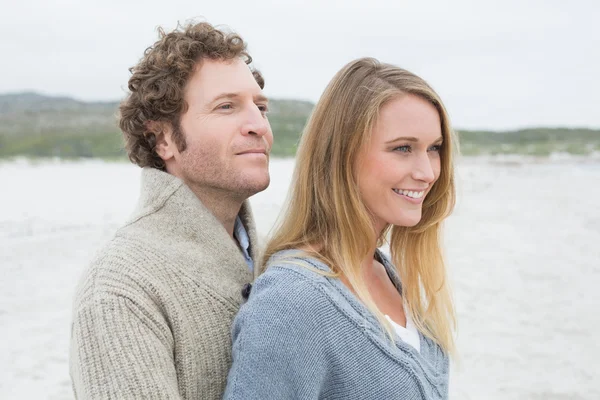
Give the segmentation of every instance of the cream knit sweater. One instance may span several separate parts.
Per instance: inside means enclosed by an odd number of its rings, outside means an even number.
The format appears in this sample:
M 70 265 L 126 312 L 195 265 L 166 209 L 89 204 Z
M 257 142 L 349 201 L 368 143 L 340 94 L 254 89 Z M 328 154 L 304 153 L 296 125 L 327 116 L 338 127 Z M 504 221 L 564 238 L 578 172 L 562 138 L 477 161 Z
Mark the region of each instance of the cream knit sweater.
M 254 278 L 237 246 L 220 223 L 181 180 L 167 173 L 146 167 L 142 173 L 141 198 L 132 218 L 96 257 L 79 284 L 74 303 L 70 359 L 70 371 L 76 398 L 84 399 L 222 399 L 231 360 L 231 323 L 242 302 L 241 289 Z M 247 201 L 239 213 L 251 239 L 252 258 L 256 260 L 256 232 Z

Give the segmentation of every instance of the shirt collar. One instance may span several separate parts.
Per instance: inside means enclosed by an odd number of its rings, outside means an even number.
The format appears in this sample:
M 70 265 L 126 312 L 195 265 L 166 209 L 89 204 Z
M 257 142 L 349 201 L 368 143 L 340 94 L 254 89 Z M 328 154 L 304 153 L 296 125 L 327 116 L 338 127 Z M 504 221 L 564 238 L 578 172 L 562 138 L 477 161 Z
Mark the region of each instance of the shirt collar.
M 243 224 L 239 215 L 238 215 L 235 222 L 234 227 L 234 237 L 238 242 L 243 255 L 246 262 L 250 270 L 253 271 L 254 265 L 253 261 L 250 255 L 250 242 L 248 234 Z

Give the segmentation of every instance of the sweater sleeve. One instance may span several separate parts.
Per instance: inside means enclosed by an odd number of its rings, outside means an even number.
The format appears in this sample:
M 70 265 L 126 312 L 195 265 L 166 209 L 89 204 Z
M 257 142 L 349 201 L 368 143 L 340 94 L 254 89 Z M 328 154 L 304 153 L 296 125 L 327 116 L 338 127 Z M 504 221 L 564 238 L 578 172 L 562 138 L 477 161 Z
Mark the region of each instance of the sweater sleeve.
M 166 321 L 160 317 L 127 298 L 116 296 L 90 300 L 76 311 L 73 318 L 70 361 L 70 370 L 76 399 L 109 399 L 142 398 L 180 399 L 173 357 L 172 339 L 165 332 Z
M 228 378 L 227 388 L 224 398 L 229 400 L 236 399 L 317 399 L 327 378 L 327 364 L 325 354 L 325 339 L 320 328 L 326 320 L 324 316 L 331 306 L 329 301 L 319 288 L 317 284 L 296 271 L 272 267 L 267 272 L 257 279 L 247 303 L 243 305 L 234 322 L 232 331 L 233 345 L 233 363 Z

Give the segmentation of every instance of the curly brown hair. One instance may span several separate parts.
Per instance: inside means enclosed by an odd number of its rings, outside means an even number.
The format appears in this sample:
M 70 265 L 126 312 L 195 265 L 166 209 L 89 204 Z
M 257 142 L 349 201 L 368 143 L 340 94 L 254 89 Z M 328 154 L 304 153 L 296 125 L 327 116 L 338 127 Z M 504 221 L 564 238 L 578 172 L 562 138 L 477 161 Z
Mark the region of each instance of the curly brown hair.
M 186 143 L 180 127 L 180 116 L 186 112 L 188 106 L 184 99 L 184 89 L 199 63 L 204 59 L 219 60 L 229 60 L 240 57 L 249 65 L 253 60 L 246 50 L 246 44 L 238 34 L 220 30 L 206 22 L 178 25 L 176 29 L 168 33 L 159 27 L 159 40 L 145 50 L 144 55 L 137 65 L 129 69 L 132 75 L 128 83 L 129 94 L 120 104 L 119 126 L 123 133 L 129 160 L 141 167 L 149 166 L 165 171 L 165 163 L 155 152 L 156 136 L 161 134 L 166 122 L 173 129 L 172 137 L 180 152 L 186 149 Z M 251 70 L 260 88 L 264 88 L 264 80 L 259 71 Z

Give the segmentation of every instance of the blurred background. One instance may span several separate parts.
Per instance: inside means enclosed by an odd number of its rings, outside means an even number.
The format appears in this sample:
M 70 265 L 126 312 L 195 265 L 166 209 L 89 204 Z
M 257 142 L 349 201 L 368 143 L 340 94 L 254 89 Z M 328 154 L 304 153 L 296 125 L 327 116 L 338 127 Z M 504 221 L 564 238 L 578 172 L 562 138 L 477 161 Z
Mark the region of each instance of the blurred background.
M 459 319 L 458 341 L 460 357 L 453 365 L 450 390 L 452 399 L 600 399 L 600 344 L 594 337 L 600 326 L 600 245 L 600 31 L 600 3 L 593 1 L 412 1 L 391 0 L 219 2 L 173 1 L 118 1 L 0 0 L 0 269 L 0 399 L 71 399 L 68 365 L 71 301 L 77 280 L 93 256 L 131 212 L 137 199 L 140 170 L 127 162 L 116 120 L 117 104 L 126 94 L 128 71 L 157 38 L 157 26 L 170 30 L 191 19 L 226 26 L 242 35 L 256 66 L 266 78 L 265 92 L 271 99 L 269 118 L 275 135 L 270 188 L 251 198 L 260 235 L 265 239 L 284 201 L 293 167 L 297 141 L 312 107 L 335 72 L 355 57 L 370 56 L 404 67 L 426 79 L 442 97 L 460 138 L 462 155 L 458 161 L 458 204 L 446 227 L 446 246 Z

